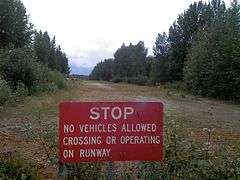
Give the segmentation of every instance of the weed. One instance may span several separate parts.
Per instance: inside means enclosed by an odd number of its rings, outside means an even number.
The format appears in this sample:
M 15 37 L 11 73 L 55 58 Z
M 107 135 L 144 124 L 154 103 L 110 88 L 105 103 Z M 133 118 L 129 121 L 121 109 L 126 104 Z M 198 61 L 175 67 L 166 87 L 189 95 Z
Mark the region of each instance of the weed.
M 7 82 L 4 80 L 0 79 L 0 105 L 4 105 L 6 102 L 10 100 L 11 96 L 11 91 L 10 86 L 8 86 Z
M 203 130 L 206 134 L 206 141 L 201 145 L 197 144 L 195 141 L 190 139 L 186 140 L 180 136 L 178 130 L 182 128 L 179 123 L 175 120 L 171 120 L 172 116 L 166 116 L 165 133 L 164 154 L 165 156 L 163 161 L 159 162 L 145 162 L 141 163 L 140 172 L 145 172 L 140 174 L 143 179 L 227 179 L 237 177 L 239 172 L 239 160 L 231 151 L 230 147 L 220 144 L 214 144 L 211 140 L 212 133 L 215 131 L 205 128 Z
M 15 157 L 16 156 L 10 155 L 9 154 L 6 156 L 1 156 L 0 159 L 0 179 L 8 180 L 15 179 L 24 180 L 28 180 L 41 179 L 41 178 L 38 174 L 36 169 L 30 166 L 26 166 L 23 162 L 24 161 Z

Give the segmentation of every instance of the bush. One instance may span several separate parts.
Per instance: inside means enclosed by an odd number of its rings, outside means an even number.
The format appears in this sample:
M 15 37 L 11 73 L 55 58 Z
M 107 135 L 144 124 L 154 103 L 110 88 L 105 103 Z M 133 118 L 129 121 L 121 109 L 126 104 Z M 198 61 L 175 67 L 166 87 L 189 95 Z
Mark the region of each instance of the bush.
M 180 91 L 187 91 L 186 86 L 184 83 L 179 81 L 180 82 L 175 82 L 167 83 L 163 84 L 166 89 L 170 89 Z
M 30 179 L 41 179 L 41 177 L 39 177 L 37 178 L 37 171 L 31 167 L 23 165 L 21 160 L 15 158 L 11 156 L 9 157 L 0 157 L 0 179 L 7 179 L 5 180 L 12 179 L 26 180 Z
M 37 80 L 34 85 L 30 90 L 32 94 L 35 93 L 47 92 L 52 93 L 56 92 L 58 89 L 62 89 L 62 88 L 66 87 L 66 82 L 64 77 L 61 73 L 56 71 L 52 71 L 48 68 L 45 66 L 41 65 L 40 64 L 38 68 L 38 72 L 39 76 L 38 75 Z
M 63 89 L 66 85 L 64 77 L 60 72 L 54 71 L 49 71 L 48 80 L 50 83 L 56 85 L 57 88 L 59 89 Z
M 180 135 L 179 131 L 181 127 L 175 120 L 168 119 L 172 117 L 166 117 L 165 137 L 164 148 L 164 159 L 160 162 L 141 162 L 139 172 L 140 179 L 205 179 L 239 179 L 239 158 L 231 151 L 231 147 L 226 146 L 220 143 L 221 141 L 217 143 L 211 141 L 214 131 L 209 130 L 204 128 L 203 130 L 206 134 L 206 138 L 205 142 L 200 143 L 195 142 L 195 138 L 188 138 L 188 140 L 184 140 L 186 139 Z
M 49 83 L 45 84 L 39 84 L 34 87 L 35 89 L 34 88 L 34 93 L 36 93 L 36 94 L 44 92 L 49 93 L 55 93 L 58 89 L 56 85 L 54 84 Z
M 0 93 L 0 104 L 4 104 L 10 96 L 13 98 L 11 99 L 13 103 L 23 101 L 25 97 L 29 94 L 30 95 L 34 93 L 45 92 L 55 92 L 59 89 L 65 88 L 65 81 L 64 77 L 61 73 L 57 71 L 53 71 L 44 65 L 37 62 L 35 58 L 34 53 L 31 49 L 27 48 L 18 48 L 20 49 L 6 50 L 0 50 L 0 72 L 6 81 L 1 84 L 2 89 Z M 9 84 L 12 90 L 12 96 L 11 91 L 8 85 Z
M 127 80 L 125 80 L 127 83 L 139 85 L 146 85 L 148 81 L 148 78 L 145 76 L 138 76 L 136 77 L 130 77 L 125 79 Z
M 115 77 L 110 81 L 116 83 L 123 82 L 123 79 L 117 76 Z
M 0 49 L 0 76 L 3 72 L 3 68 L 6 60 L 6 54 L 7 56 L 6 50 L 2 49 Z
M 17 85 L 16 89 L 13 93 L 13 97 L 15 102 L 20 102 L 24 101 L 24 100 L 28 94 L 28 90 L 22 82 L 19 82 Z
M 102 171 L 102 163 L 80 163 L 82 164 L 66 165 L 67 173 L 68 171 L 67 179 L 80 179 L 84 180 L 91 179 L 106 179 L 105 175 Z
M 37 75 L 35 70 L 38 64 L 35 59 L 34 56 L 33 51 L 32 53 L 31 49 L 25 48 L 21 48 L 17 49 L 11 50 L 5 52 L 5 60 L 3 65 L 2 66 L 2 75 L 5 80 L 10 84 L 13 89 L 13 90 L 17 90 L 19 83 L 23 83 L 25 87 L 29 90 L 31 89 L 31 88 L 34 84 L 36 80 Z
M 9 86 L 5 80 L 0 79 L 0 105 L 4 105 L 11 97 L 11 90 Z
M 117 77 L 119 76 L 115 77 L 110 81 L 115 83 L 124 82 L 132 84 L 141 85 L 146 85 L 148 82 L 148 78 L 145 76 L 129 77 Z

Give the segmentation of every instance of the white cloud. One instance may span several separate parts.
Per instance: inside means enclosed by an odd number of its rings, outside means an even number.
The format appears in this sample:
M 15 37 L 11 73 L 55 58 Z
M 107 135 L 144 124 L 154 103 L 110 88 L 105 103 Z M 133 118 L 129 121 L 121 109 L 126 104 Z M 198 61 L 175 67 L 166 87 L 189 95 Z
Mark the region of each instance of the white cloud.
M 112 57 L 112 53 L 113 52 L 102 49 L 90 50 L 92 49 L 86 50 L 88 49 L 79 49 L 74 52 L 76 53 L 70 53 L 73 54 L 67 57 L 70 59 L 71 59 L 70 64 L 70 65 L 74 65 L 76 67 L 86 67 L 90 68 L 94 66 L 100 61 L 104 59 L 110 58 Z
M 68 56 L 71 64 L 76 64 L 80 66 L 94 66 L 96 62 L 100 61 L 108 55 L 111 57 L 115 50 L 124 42 L 127 44 L 131 42 L 135 43 L 142 39 L 151 52 L 157 33 L 167 31 L 169 27 L 177 17 L 177 15 L 183 12 L 193 0 L 108 0 L 22 0 L 30 14 L 31 20 L 37 29 L 46 30 L 52 35 L 56 35 L 57 43 L 61 44 L 62 48 Z

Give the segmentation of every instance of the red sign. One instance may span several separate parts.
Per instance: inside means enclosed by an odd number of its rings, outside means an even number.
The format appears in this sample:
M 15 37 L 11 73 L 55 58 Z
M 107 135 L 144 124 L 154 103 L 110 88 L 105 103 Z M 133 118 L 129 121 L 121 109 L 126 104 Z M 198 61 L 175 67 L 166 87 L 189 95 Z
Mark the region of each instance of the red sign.
M 75 162 L 115 161 L 146 160 L 161 160 L 163 157 L 163 104 L 158 102 L 89 102 L 71 103 L 68 102 L 60 104 L 59 138 L 59 156 L 60 162 L 66 163 Z

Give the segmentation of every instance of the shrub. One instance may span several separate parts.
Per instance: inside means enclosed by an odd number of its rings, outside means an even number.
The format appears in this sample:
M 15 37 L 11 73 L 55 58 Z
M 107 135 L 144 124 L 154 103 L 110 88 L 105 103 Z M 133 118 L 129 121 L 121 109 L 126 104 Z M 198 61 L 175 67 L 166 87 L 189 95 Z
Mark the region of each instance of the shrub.
M 100 163 L 80 163 L 82 164 L 66 165 L 66 168 L 68 172 L 67 179 L 80 179 L 84 180 L 91 179 L 107 179 L 102 171 L 102 164 Z
M 139 85 L 146 85 L 148 81 L 148 78 L 145 76 L 138 76 L 136 77 L 132 77 L 126 78 L 127 83 Z
M 168 83 L 162 84 L 164 88 L 169 89 L 176 90 L 177 91 L 181 91 L 179 92 L 183 91 L 187 91 L 186 86 L 183 82 L 170 82 L 172 83 Z
M 13 93 L 13 97 L 15 102 L 20 102 L 24 101 L 25 98 L 28 94 L 28 90 L 22 82 L 19 82 L 17 85 L 16 89 Z
M 9 86 L 5 80 L 0 79 L 0 105 L 4 105 L 11 97 L 11 90 Z
M 48 81 L 53 84 L 57 86 L 58 89 L 61 89 L 65 87 L 66 86 L 65 81 L 63 76 L 60 72 L 56 71 L 49 71 L 48 77 Z
M 145 76 L 129 77 L 119 77 L 117 76 L 115 77 L 110 81 L 115 83 L 124 82 L 132 84 L 141 85 L 146 85 L 148 82 L 148 78 Z
M 27 48 L 21 48 L 17 49 L 0 51 L 0 72 L 5 80 L 6 80 L 11 87 L 13 91 L 13 101 L 23 101 L 26 95 L 35 93 L 44 92 L 54 92 L 65 87 L 65 81 L 64 77 L 61 73 L 57 71 L 53 71 L 44 65 L 37 62 L 35 58 L 34 53 L 31 49 Z M 6 90 L 0 93 L 5 94 L 9 91 Z M 8 96 L 4 96 L 1 101 L 5 101 L 6 97 Z
M 32 93 L 37 94 L 44 92 L 49 93 L 55 93 L 58 89 L 58 87 L 53 83 L 38 83 L 40 84 L 36 84 L 31 90 Z
M 36 75 L 36 80 L 30 90 L 30 92 L 31 94 L 45 92 L 55 92 L 59 89 L 61 89 L 65 87 L 66 85 L 65 79 L 63 75 L 59 72 L 50 70 L 47 66 L 40 64 L 39 63 L 36 67 L 35 71 Z
M 195 138 L 190 138 L 186 140 L 181 136 L 179 132 L 180 126 L 177 122 L 169 119 L 171 117 L 166 117 L 165 137 L 164 148 L 164 160 L 160 162 L 142 162 L 140 165 L 139 176 L 144 179 L 210 179 L 237 179 L 239 176 L 239 161 L 236 155 L 231 151 L 230 147 L 220 144 L 221 142 L 218 144 L 211 142 L 211 138 L 213 131 L 206 129 L 206 141 L 201 144 L 195 142 Z
M 117 76 L 115 77 L 111 80 L 111 82 L 118 83 L 123 81 L 123 79 Z
M 23 83 L 25 87 L 29 90 L 34 84 L 36 80 L 36 72 L 35 70 L 38 64 L 35 59 L 34 56 L 33 51 L 32 53 L 31 49 L 25 48 L 20 48 L 18 49 L 10 50 L 6 52 L 5 57 L 5 61 L 3 65 L 2 66 L 2 75 L 5 80 L 9 83 L 14 90 L 17 90 L 19 83 Z
M 0 179 L 17 179 L 21 180 L 21 179 L 25 180 L 32 179 L 37 179 L 42 178 L 37 178 L 37 173 L 36 169 L 33 168 L 28 166 L 23 165 L 21 160 L 15 158 L 11 156 L 9 157 L 0 157 Z
M 0 76 L 3 72 L 1 71 L 3 71 L 3 67 L 5 63 L 6 59 L 6 54 L 7 56 L 6 50 L 2 49 L 0 49 Z

